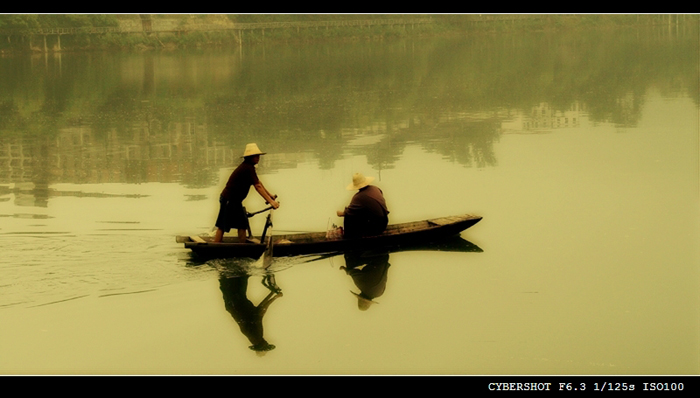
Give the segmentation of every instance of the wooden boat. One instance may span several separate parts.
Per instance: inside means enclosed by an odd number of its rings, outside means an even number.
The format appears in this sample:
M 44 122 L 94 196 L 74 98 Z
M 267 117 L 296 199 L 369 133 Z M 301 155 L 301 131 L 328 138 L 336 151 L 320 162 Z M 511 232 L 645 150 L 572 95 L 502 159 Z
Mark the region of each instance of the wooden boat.
M 392 248 L 434 242 L 444 238 L 456 235 L 480 221 L 483 217 L 466 214 L 462 215 L 438 218 L 420 221 L 389 225 L 384 233 L 380 235 L 351 239 L 339 238 L 327 238 L 325 232 L 289 234 L 271 236 L 273 247 L 273 256 L 277 257 L 338 252 L 361 249 Z M 208 258 L 221 258 L 244 257 L 259 258 L 269 246 L 257 238 L 250 239 L 248 243 L 239 243 L 237 237 L 224 237 L 223 242 L 213 242 L 213 237 L 207 236 L 177 236 L 176 240 L 197 255 Z

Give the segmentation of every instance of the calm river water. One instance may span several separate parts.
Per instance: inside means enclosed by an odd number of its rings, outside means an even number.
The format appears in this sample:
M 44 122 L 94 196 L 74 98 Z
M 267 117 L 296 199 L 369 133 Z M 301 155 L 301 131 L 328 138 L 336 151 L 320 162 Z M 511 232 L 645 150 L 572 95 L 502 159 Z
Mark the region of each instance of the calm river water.
M 569 34 L 525 34 L 344 44 L 270 45 L 188 52 L 78 53 L 0 56 L 0 309 L 0 374 L 699 374 L 700 271 L 698 32 L 684 30 L 598 31 Z M 365 312 L 358 309 L 358 286 L 344 267 L 355 259 L 342 256 L 275 259 L 271 269 L 282 294 L 274 296 L 262 283 L 265 273 L 254 260 L 199 261 L 174 240 L 176 235 L 211 233 L 218 208 L 218 195 L 249 141 L 267 152 L 257 169 L 262 182 L 281 199 L 272 232 L 326 230 L 354 194 L 345 189 L 355 171 L 371 176 L 386 195 L 392 224 L 466 213 L 484 216 L 481 222 L 460 235 L 475 246 L 469 251 L 422 250 L 367 254 L 367 268 L 374 267 L 385 290 Z M 263 353 L 248 349 L 261 336 L 276 348 Z M 244 204 L 252 211 L 264 207 L 263 200 L 253 191 Z M 262 229 L 263 215 L 253 218 L 254 231 Z

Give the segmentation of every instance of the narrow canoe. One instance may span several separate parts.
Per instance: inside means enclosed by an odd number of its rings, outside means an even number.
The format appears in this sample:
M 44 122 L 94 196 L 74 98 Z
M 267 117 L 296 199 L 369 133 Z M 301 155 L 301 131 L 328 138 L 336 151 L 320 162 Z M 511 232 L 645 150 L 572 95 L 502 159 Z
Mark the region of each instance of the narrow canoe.
M 328 239 L 325 232 L 273 235 L 273 255 L 277 257 L 338 252 L 350 250 L 364 249 L 391 248 L 433 242 L 458 234 L 480 221 L 483 217 L 466 214 L 457 216 L 444 217 L 420 221 L 389 225 L 384 233 L 380 235 L 351 239 Z M 259 242 L 259 237 L 248 243 L 241 243 L 237 241 L 237 237 L 224 237 L 223 242 L 212 242 L 213 238 L 209 236 L 177 236 L 176 240 L 199 256 L 210 258 L 225 258 L 244 257 L 259 258 L 264 252 L 267 245 Z

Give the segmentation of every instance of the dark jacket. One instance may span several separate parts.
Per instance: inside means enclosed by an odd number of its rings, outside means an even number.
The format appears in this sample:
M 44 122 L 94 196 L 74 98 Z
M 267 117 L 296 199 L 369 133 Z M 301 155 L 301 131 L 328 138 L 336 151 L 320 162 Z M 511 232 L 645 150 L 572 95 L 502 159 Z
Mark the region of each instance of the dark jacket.
M 388 223 L 388 211 L 382 191 L 374 186 L 370 185 L 362 188 L 353 197 L 349 206 L 345 208 L 344 215 L 344 236 L 348 238 L 376 235 L 380 234 L 385 230 Z

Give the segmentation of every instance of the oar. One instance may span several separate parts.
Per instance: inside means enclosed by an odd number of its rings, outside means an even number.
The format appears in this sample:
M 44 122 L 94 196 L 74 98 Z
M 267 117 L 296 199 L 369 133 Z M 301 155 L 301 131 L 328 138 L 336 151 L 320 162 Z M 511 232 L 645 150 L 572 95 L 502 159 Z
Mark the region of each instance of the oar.
M 273 208 L 274 207 L 270 206 L 266 208 L 252 213 L 246 212 L 247 217 L 249 218 L 260 213 L 264 212 L 268 210 L 272 210 Z
M 267 270 L 271 266 L 273 258 L 273 238 L 271 232 L 268 236 L 267 245 L 266 249 L 263 255 L 263 269 Z M 282 290 L 277 286 L 274 273 L 266 275 L 263 279 L 263 285 L 278 295 L 277 297 L 282 296 Z M 272 209 L 268 215 L 265 227 L 265 230 L 269 232 L 272 225 Z M 265 233 L 263 231 L 263 236 Z
M 310 257 L 315 257 L 317 258 L 310 259 L 303 262 L 304 263 L 308 263 L 325 259 L 330 258 L 332 258 L 343 254 L 343 252 L 332 252 L 328 253 L 308 255 L 306 256 Z
M 268 269 L 272 263 L 273 255 L 273 240 L 271 232 L 272 224 L 272 216 L 273 210 L 270 210 L 265 226 L 263 234 L 263 238 L 267 232 L 267 246 L 263 256 L 263 268 Z

